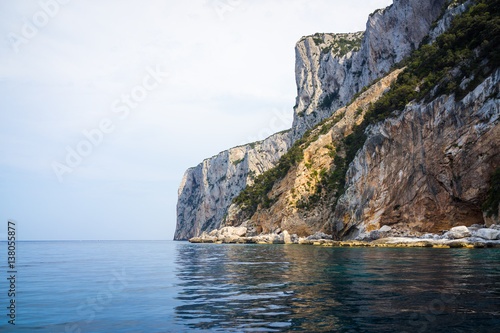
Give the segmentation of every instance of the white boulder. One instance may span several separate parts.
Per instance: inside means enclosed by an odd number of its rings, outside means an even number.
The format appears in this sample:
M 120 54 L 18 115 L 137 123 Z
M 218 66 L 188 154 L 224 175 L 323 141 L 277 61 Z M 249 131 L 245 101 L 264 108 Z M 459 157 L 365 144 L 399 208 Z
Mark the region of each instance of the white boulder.
M 379 230 L 379 232 L 384 233 L 389 231 L 393 228 L 389 227 L 391 226 L 386 225 L 382 226 Z
M 240 237 L 244 236 L 247 232 L 247 228 L 245 227 L 239 227 L 227 226 L 229 227 L 224 227 L 217 231 L 217 238 L 234 237 Z
M 482 228 L 484 229 L 479 229 L 475 234 L 475 236 L 488 240 L 493 240 L 497 239 L 500 234 L 500 231 L 498 230 L 487 228 Z
M 456 239 L 464 238 L 469 237 L 471 236 L 471 232 L 469 230 L 466 226 L 457 226 L 459 227 L 454 227 L 450 229 L 451 230 L 446 233 L 447 238 Z

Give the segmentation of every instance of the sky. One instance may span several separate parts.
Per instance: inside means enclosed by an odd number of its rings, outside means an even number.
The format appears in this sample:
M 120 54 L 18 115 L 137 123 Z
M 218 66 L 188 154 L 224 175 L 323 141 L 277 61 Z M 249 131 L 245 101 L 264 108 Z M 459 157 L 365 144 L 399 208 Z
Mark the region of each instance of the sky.
M 392 4 L 391 0 L 199 0 L 173 1 L 106 0 L 94 1 L 68 0 L 17 0 L 0 2 L 0 93 L 0 240 L 6 240 L 7 220 L 16 222 L 16 235 L 19 240 L 171 240 L 175 230 L 178 186 L 186 169 L 228 148 L 265 138 L 275 132 L 290 128 L 297 89 L 295 83 L 295 44 L 302 36 L 322 32 L 338 33 L 364 30 L 369 13 Z

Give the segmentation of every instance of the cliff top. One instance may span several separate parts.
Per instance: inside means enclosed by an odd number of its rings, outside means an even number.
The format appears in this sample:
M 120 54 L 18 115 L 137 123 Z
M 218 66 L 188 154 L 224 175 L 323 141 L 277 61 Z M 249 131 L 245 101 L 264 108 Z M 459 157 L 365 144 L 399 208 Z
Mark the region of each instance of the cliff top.
M 361 44 L 363 38 L 365 33 L 363 30 L 358 32 L 350 33 L 316 33 L 313 35 L 304 36 L 296 43 L 298 44 L 303 42 L 307 40 L 311 41 L 317 46 L 321 49 L 322 53 L 331 53 L 335 56 L 341 57 L 345 55 L 351 51 L 359 51 Z

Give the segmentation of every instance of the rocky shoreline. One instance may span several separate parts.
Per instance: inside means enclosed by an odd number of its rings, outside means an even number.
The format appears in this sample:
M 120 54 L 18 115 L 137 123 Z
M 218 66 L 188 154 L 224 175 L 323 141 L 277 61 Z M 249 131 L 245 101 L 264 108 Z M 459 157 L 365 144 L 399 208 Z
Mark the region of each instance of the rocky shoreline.
M 407 247 L 430 248 L 500 248 L 500 225 L 492 225 L 488 227 L 481 225 L 474 225 L 470 227 L 460 226 L 452 228 L 448 231 L 443 231 L 440 235 L 427 233 L 413 236 L 395 236 L 390 227 L 385 226 L 378 230 L 373 231 L 368 234 L 363 234 L 352 240 L 346 240 L 340 241 L 332 239 L 332 236 L 322 233 L 318 233 L 305 237 L 299 237 L 296 235 L 290 235 L 287 231 L 276 230 L 270 234 L 252 235 L 252 229 L 245 226 L 235 227 L 225 227 L 208 233 L 204 232 L 201 236 L 192 238 L 188 241 L 192 243 L 218 243 L 241 244 L 290 244 L 313 245 L 336 247 Z

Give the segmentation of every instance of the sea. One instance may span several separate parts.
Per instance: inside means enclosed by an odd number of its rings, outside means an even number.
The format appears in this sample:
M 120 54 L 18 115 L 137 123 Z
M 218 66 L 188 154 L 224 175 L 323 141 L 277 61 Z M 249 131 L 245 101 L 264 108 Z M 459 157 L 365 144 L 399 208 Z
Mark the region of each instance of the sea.
M 59 241 L 55 242 L 17 242 L 15 274 L 8 273 L 6 242 L 1 242 L 0 287 L 0 332 L 6 332 L 293 332 L 500 332 L 500 249 L 339 248 L 299 245 L 191 244 L 187 242 L 160 241 Z M 15 326 L 8 322 L 12 298 L 15 302 Z M 7 296 L 13 286 L 16 296 Z

